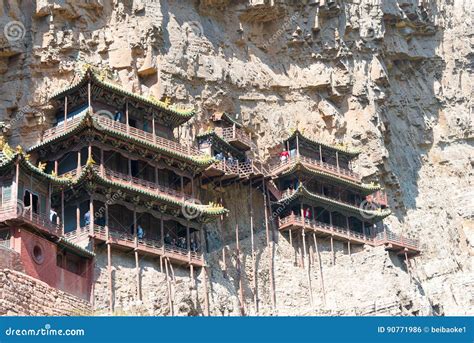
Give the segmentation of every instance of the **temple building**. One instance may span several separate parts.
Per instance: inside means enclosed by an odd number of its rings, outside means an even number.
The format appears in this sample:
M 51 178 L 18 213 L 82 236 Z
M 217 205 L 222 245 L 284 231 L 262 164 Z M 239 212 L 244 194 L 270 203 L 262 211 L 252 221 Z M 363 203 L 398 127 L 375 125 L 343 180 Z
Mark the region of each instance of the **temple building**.
M 2 190 L 10 189 L 11 196 L 2 203 L 2 208 L 10 202 L 15 210 L 18 200 L 28 209 L 17 219 L 30 216 L 38 222 L 26 219 L 25 226 L 30 227 L 35 236 L 46 230 L 51 235 L 47 238 L 66 252 L 73 251 L 87 276 L 91 287 L 91 270 L 84 259 L 93 256 L 97 246 L 107 245 L 107 252 L 110 294 L 109 307 L 113 307 L 112 257 L 111 249 L 134 253 L 136 265 L 137 300 L 141 300 L 140 273 L 140 255 L 160 258 L 160 268 L 168 270 L 168 263 L 188 267 L 193 278 L 194 268 L 204 268 L 202 225 L 227 211 L 215 203 L 203 204 L 198 200 L 200 173 L 215 161 L 194 147 L 181 144 L 173 137 L 173 130 L 193 117 L 194 112 L 175 109 L 163 102 L 135 95 L 101 79 L 89 68 L 78 82 L 51 97 L 56 110 L 54 126 L 42 133 L 40 142 L 28 149 L 28 160 L 22 154 L 12 155 L 2 166 L 9 183 L 3 182 Z M 26 234 L 19 235 L 10 228 L 12 235 L 26 241 Z M 68 265 L 58 255 L 56 265 Z M 95 294 L 90 294 L 91 302 Z
M 359 152 L 343 146 L 333 146 L 310 139 L 296 129 L 284 143 L 278 161 L 274 162 L 271 174 L 278 191 L 273 191 L 273 213 L 277 213 L 277 224 L 281 232 L 288 232 L 288 238 L 293 243 L 293 235 L 300 235 L 301 244 L 305 244 L 305 235 L 313 235 L 315 240 L 319 237 L 329 239 L 334 257 L 334 240 L 346 242 L 350 253 L 351 245 L 385 245 L 387 249 L 408 257 L 419 253 L 417 242 L 387 231 L 381 221 L 391 213 L 387 206 L 386 196 L 382 193 L 379 185 L 362 183 L 360 175 L 352 171 L 352 162 Z
M 417 241 L 391 232 L 382 222 L 390 213 L 386 197 L 378 184 L 363 182 L 361 176 L 353 171 L 353 163 L 359 152 L 343 146 L 334 146 L 311 139 L 297 129 L 282 143 L 281 153 L 271 161 L 261 162 L 251 131 L 238 120 L 238 116 L 227 113 L 214 113 L 205 130 L 197 135 L 195 142 L 179 142 L 179 129 L 194 117 L 196 111 L 182 109 L 154 98 L 132 94 L 107 79 L 89 66 L 69 87 L 53 95 L 50 100 L 50 127 L 39 132 L 39 141 L 27 149 L 11 148 L 2 137 L 0 144 L 0 244 L 19 256 L 25 273 L 54 287 L 89 301 L 93 308 L 113 313 L 122 303 L 141 302 L 145 298 L 165 309 L 154 287 L 162 286 L 154 272 L 159 270 L 166 282 L 167 314 L 174 315 L 172 282 L 176 281 L 176 274 L 187 276 L 194 291 L 199 283 L 203 288 L 196 302 L 203 305 L 202 313 L 209 316 L 208 265 L 210 252 L 216 252 L 224 277 L 227 261 L 235 258 L 241 315 L 246 315 L 244 288 L 245 265 L 239 241 L 243 235 L 251 240 L 252 286 L 254 307 L 258 315 L 258 247 L 254 237 L 260 227 L 265 229 L 269 260 L 269 279 L 272 307 L 276 305 L 274 255 L 277 233 L 283 235 L 299 251 L 302 266 L 310 240 L 318 250 L 317 239 L 327 239 L 330 243 L 334 263 L 334 240 L 347 244 L 348 254 L 356 245 L 382 246 L 406 259 L 420 253 Z M 151 276 L 143 288 L 144 269 L 152 270 Z M 118 269 L 127 270 L 127 275 L 118 277 Z

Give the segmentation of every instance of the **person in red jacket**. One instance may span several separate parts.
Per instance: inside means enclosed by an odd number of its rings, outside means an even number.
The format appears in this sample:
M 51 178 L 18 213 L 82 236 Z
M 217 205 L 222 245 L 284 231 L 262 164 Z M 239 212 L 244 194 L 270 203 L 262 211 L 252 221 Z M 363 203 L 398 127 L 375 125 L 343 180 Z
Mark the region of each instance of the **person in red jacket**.
M 289 156 L 289 154 L 287 150 L 283 150 L 280 154 L 280 161 L 282 162 L 286 162 L 288 160 Z

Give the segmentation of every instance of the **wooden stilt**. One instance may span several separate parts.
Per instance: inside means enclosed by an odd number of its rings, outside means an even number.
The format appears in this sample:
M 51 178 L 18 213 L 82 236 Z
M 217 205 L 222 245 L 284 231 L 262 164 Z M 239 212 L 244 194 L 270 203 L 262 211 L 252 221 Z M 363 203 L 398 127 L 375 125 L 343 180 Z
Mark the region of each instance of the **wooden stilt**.
M 241 260 L 240 256 L 241 254 L 240 250 L 239 233 L 239 227 L 237 223 L 235 227 L 236 241 L 236 267 L 238 275 L 239 283 L 239 293 L 240 311 L 242 316 L 246 315 L 245 314 L 244 298 L 243 289 L 242 271 L 241 268 Z
M 109 219 L 108 204 L 109 203 L 105 202 L 105 228 L 106 234 L 107 256 L 107 261 L 108 277 L 109 299 L 109 308 L 111 313 L 113 313 L 114 309 L 114 293 L 113 287 L 112 264 L 112 260 L 111 245 L 109 239 L 110 235 L 109 228 Z
M 139 251 L 135 250 L 135 254 L 136 270 L 136 274 L 137 292 L 137 300 L 141 301 L 142 300 L 141 283 L 140 272 L 139 257 L 138 252 Z
M 331 247 L 332 259 L 332 264 L 335 265 L 335 257 L 334 244 L 334 240 L 332 235 L 330 238 Z
M 258 298 L 258 285 L 256 267 L 257 269 L 256 263 L 255 252 L 254 237 L 253 206 L 252 187 L 252 183 L 250 180 L 249 185 L 249 190 L 250 220 L 251 242 L 252 265 L 253 285 L 253 293 L 255 312 L 258 316 L 259 311 Z
M 297 257 L 297 251 L 293 244 L 292 234 L 292 230 L 290 228 L 289 232 L 289 236 L 290 244 L 293 249 L 294 253 L 294 260 L 293 262 L 295 266 L 296 266 L 298 262 Z
M 208 283 L 207 267 L 204 266 L 203 269 L 203 275 L 204 295 L 204 315 L 206 316 L 210 316 L 209 299 L 208 288 L 207 281 Z
M 316 255 L 318 262 L 319 273 L 320 275 L 321 286 L 323 297 L 323 303 L 325 306 L 326 302 L 326 298 L 325 291 L 323 274 L 322 269 L 322 263 L 318 245 L 317 240 L 316 234 L 313 231 L 313 238 L 315 247 Z
M 270 240 L 269 226 L 268 217 L 269 213 L 268 212 L 267 200 L 266 193 L 266 186 L 264 178 L 262 179 L 263 187 L 263 196 L 265 221 L 266 237 L 267 247 L 269 246 Z
M 303 223 L 302 233 L 301 236 L 303 252 L 302 256 L 303 258 L 303 262 L 306 261 L 307 263 L 306 269 L 308 281 L 308 286 L 310 302 L 310 305 L 313 306 L 313 299 L 311 283 L 310 266 L 309 260 L 307 260 L 306 249 L 306 239 L 305 235 L 306 221 L 305 219 L 303 206 L 302 203 L 300 208 L 301 212 L 301 215 Z
M 195 288 L 194 275 L 194 268 L 193 264 L 191 264 L 189 265 L 190 269 L 190 279 L 191 289 L 194 289 Z
M 404 254 L 405 256 L 405 261 L 407 269 L 408 274 L 410 279 L 410 284 L 412 281 L 410 267 L 408 256 L 406 251 L 406 249 Z
M 274 230 L 272 230 L 272 237 L 270 249 L 270 271 L 269 269 L 270 286 L 272 305 L 273 310 L 276 310 L 276 292 L 275 287 L 276 289 L 274 270 L 274 259 L 275 243 L 275 239 Z M 268 212 L 267 207 L 269 207 L 271 214 L 271 209 L 269 201 L 270 198 L 268 188 L 265 187 L 264 198 L 265 209 L 266 211 L 265 216 L 265 220 L 267 232 L 267 240 L 269 239 L 269 235 L 268 231 L 269 229 Z M 265 186 L 265 181 L 263 178 L 263 183 Z M 273 228 L 273 221 L 272 223 L 271 222 Z
M 348 244 L 348 254 L 351 259 L 351 244 L 350 239 L 347 244 Z
M 165 258 L 164 263 L 165 263 L 166 277 L 167 288 L 168 298 L 169 314 L 170 316 L 174 316 L 173 304 L 171 290 L 170 278 L 169 273 L 168 262 Z

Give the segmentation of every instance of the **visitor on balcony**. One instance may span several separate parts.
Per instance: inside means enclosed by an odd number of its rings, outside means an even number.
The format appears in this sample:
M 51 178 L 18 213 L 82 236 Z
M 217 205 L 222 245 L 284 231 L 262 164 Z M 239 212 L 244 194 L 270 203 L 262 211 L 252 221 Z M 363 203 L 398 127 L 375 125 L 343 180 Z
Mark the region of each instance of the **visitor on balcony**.
M 224 156 L 222 152 L 218 152 L 215 156 L 216 159 L 220 161 L 223 161 L 224 160 Z
M 306 222 L 309 222 L 311 218 L 311 212 L 309 208 L 307 207 L 308 208 L 304 209 L 303 214 L 304 212 L 304 217 Z
M 51 223 L 53 223 L 57 224 L 58 218 L 57 212 L 53 209 L 50 209 L 50 219 Z
M 122 112 L 118 111 L 116 111 L 114 115 L 114 121 L 121 122 L 122 114 Z
M 85 226 L 91 225 L 90 224 L 91 217 L 90 214 L 90 210 L 88 210 L 84 215 L 84 220 Z
M 229 155 L 227 159 L 228 164 L 232 166 L 235 165 L 235 161 L 237 161 L 233 158 L 232 154 L 229 153 Z
M 190 243 L 191 251 L 193 252 L 197 252 L 198 250 L 198 246 L 196 241 L 193 241 L 195 240 L 191 238 Z
M 137 235 L 138 239 L 143 239 L 144 237 L 144 231 L 140 224 L 138 224 L 137 231 Z
M 280 154 L 280 161 L 282 162 L 286 162 L 289 158 L 289 154 L 287 150 L 285 148 Z
M 164 238 L 164 243 L 168 245 L 172 244 L 172 240 L 169 234 L 170 233 L 167 233 Z

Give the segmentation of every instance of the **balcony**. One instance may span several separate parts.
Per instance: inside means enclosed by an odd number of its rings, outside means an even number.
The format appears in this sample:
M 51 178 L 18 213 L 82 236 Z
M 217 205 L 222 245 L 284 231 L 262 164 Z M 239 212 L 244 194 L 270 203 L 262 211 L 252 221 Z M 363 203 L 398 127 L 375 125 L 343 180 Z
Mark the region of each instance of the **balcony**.
M 297 157 L 290 157 L 284 161 L 280 161 L 272 166 L 271 173 L 273 176 L 277 176 L 281 173 L 291 168 L 295 164 L 299 162 L 306 166 L 307 168 L 312 169 L 316 169 L 328 173 L 335 175 L 335 176 L 347 179 L 351 181 L 360 183 L 361 179 L 360 175 L 348 169 L 342 168 L 338 168 L 337 166 L 324 162 L 304 156 Z
M 167 139 L 153 134 L 127 125 L 117 121 L 112 120 L 104 116 L 95 117 L 98 123 L 107 128 L 147 142 L 167 149 L 179 154 L 188 156 L 199 157 L 205 156 L 200 150 L 194 147 L 190 146 L 185 146 L 172 140 Z
M 332 237 L 337 240 L 344 241 L 349 241 L 352 243 L 367 244 L 373 246 L 385 246 L 386 250 L 392 251 L 398 254 L 406 254 L 409 256 L 415 256 L 420 254 L 420 249 L 419 240 L 406 237 L 402 235 L 396 234 L 386 229 L 373 235 L 365 235 L 358 232 L 310 219 L 303 220 L 301 216 L 293 214 L 278 220 L 280 231 L 287 231 L 291 229 L 297 230 L 304 229 L 314 233 L 318 236 L 323 237 Z
M 103 167 L 102 173 L 100 166 L 94 165 L 93 167 L 96 172 L 104 177 L 110 181 L 120 183 L 125 183 L 148 192 L 150 191 L 173 198 L 178 201 L 183 201 L 195 199 L 192 196 L 180 191 L 167 187 L 158 184 L 154 182 L 146 181 L 146 180 L 131 176 L 127 174 L 120 173 Z
M 387 230 L 385 230 L 377 233 L 376 234 L 373 240 L 374 240 L 374 245 L 384 245 L 387 250 L 393 251 L 399 254 L 407 254 L 407 256 L 414 256 L 420 254 L 420 247 L 419 240 L 405 237 L 402 235 L 396 234 Z
M 95 224 L 93 233 L 88 234 L 95 239 L 105 242 L 107 242 L 114 246 L 128 250 L 135 250 L 144 254 L 155 256 L 162 256 L 169 259 L 176 264 L 191 264 L 197 266 L 204 266 L 204 261 L 202 253 L 191 251 L 167 244 L 162 244 L 162 242 L 157 240 L 144 238 L 142 239 L 137 239 L 132 235 L 126 232 L 110 229 L 108 238 L 106 228 Z M 67 233 L 65 237 L 73 240 L 76 238 L 81 236 L 84 232 L 89 231 L 89 228 L 81 228 L 80 230 L 74 233 Z
M 371 195 L 368 195 L 366 198 L 367 201 L 374 204 L 376 206 L 374 207 L 386 208 L 388 205 L 388 201 L 386 193 L 385 193 L 381 191 L 377 191 L 377 192 Z
M 248 150 L 255 147 L 249 135 L 244 132 L 243 130 L 236 127 L 229 127 L 225 128 L 215 128 L 216 134 L 224 140 L 236 148 L 240 150 Z
M 292 215 L 279 219 L 279 229 L 282 231 L 286 231 L 293 228 L 296 229 L 302 229 L 303 227 L 307 230 L 314 232 L 317 236 L 324 237 L 334 237 L 334 239 L 344 241 L 350 241 L 354 243 L 367 244 L 373 244 L 373 239 L 370 237 L 355 231 L 314 220 L 306 219 L 305 220 L 300 216 L 292 214 Z
M 94 116 L 94 120 L 102 126 L 113 131 L 145 141 L 154 145 L 159 146 L 178 154 L 193 157 L 201 157 L 206 156 L 198 149 L 191 146 L 186 146 L 179 143 L 153 134 L 127 125 L 117 121 L 112 120 L 104 116 Z M 67 121 L 66 124 L 62 123 L 45 131 L 43 134 L 42 141 L 56 137 L 60 135 L 79 124 L 82 121 L 87 110 L 82 113 Z
M 28 225 L 42 232 L 53 235 L 59 237 L 62 235 L 62 226 L 58 224 L 51 222 L 50 218 L 45 214 L 41 214 L 33 213 L 30 208 L 23 208 L 15 203 L 11 204 L 4 204 L 0 209 L 0 222 L 4 222 L 9 221 L 13 224 L 20 222 Z
M 268 175 L 268 172 L 263 164 L 259 162 L 236 162 L 232 163 L 227 161 L 218 161 L 211 165 L 205 172 L 206 177 L 213 177 L 220 176 L 223 180 L 233 178 L 248 178 L 266 176 Z

